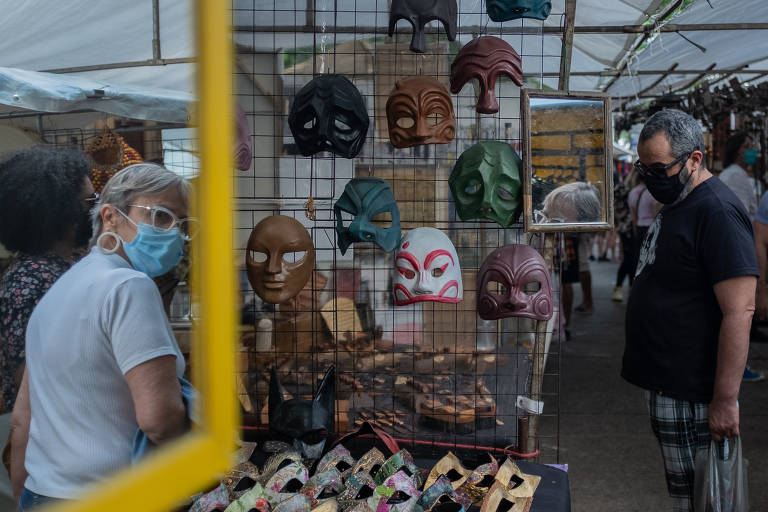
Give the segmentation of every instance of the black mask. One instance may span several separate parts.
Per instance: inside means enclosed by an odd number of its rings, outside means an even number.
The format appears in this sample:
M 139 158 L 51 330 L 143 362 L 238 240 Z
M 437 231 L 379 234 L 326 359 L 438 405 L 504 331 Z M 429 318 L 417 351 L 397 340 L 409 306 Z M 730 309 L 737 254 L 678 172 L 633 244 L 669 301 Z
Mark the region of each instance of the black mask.
M 308 400 L 296 398 L 285 401 L 283 388 L 279 380 L 274 366 L 271 371 L 268 408 L 269 412 L 269 425 L 271 431 L 292 441 L 295 447 L 306 454 L 321 452 L 327 437 L 334 433 L 335 419 L 335 369 L 332 365 L 326 373 L 313 400 Z
M 291 107 L 288 123 L 301 155 L 308 156 L 324 151 L 330 151 L 346 158 L 354 158 L 360 151 L 366 137 L 369 124 L 369 119 L 365 103 L 359 91 L 345 76 L 333 74 L 318 75 L 302 88 L 296 96 Z
M 85 210 L 81 216 L 76 227 L 75 238 L 75 248 L 83 247 L 87 245 L 91 238 L 93 233 L 93 229 L 90 215 L 88 210 Z
M 389 21 L 389 37 L 394 35 L 396 23 L 400 19 L 406 19 L 413 26 L 413 34 L 410 46 L 411 51 L 419 53 L 426 53 L 426 37 L 424 29 L 426 23 L 435 20 L 442 21 L 448 40 L 455 41 L 457 29 L 457 18 L 458 10 L 456 0 L 392 0 Z
M 681 171 L 671 176 L 666 176 L 662 177 L 650 174 L 643 176 L 643 180 L 650 194 L 659 202 L 663 204 L 672 204 L 678 199 L 685 186 L 691 178 L 692 173 L 688 172 L 688 177 L 685 182 L 681 181 L 681 174 L 683 171 L 681 168 Z

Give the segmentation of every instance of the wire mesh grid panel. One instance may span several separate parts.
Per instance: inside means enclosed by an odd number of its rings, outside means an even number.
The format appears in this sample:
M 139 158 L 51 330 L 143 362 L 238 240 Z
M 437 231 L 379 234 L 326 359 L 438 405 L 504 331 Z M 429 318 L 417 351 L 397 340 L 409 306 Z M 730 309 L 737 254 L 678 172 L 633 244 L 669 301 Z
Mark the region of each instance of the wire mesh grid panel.
M 282 384 L 291 396 L 311 396 L 330 364 L 337 372 L 337 429 L 345 431 L 368 419 L 407 443 L 441 449 L 464 447 L 539 451 L 539 461 L 558 461 L 559 360 L 558 338 L 551 342 L 558 315 L 539 331 L 547 351 L 535 355 L 536 321 L 523 318 L 484 321 L 477 316 L 477 274 L 482 263 L 493 250 L 508 244 L 529 244 L 548 256 L 557 253 L 559 239 L 527 236 L 518 222 L 506 228 L 488 220 L 460 221 L 449 187 L 449 178 L 459 155 L 479 141 L 503 141 L 520 154 L 520 87 L 502 75 L 493 88 L 500 108 L 493 114 L 479 114 L 476 109 L 480 89 L 474 79 L 450 97 L 455 117 L 455 135 L 448 142 L 397 148 L 392 144 L 386 104 L 397 81 L 409 77 L 431 77 L 448 92 L 452 62 L 464 44 L 481 35 L 495 35 L 510 44 L 520 56 L 527 88 L 556 88 L 561 46 L 559 36 L 542 30 L 543 22 L 528 19 L 491 23 L 482 0 L 460 0 L 456 41 L 449 40 L 439 20 L 426 24 L 425 53 L 411 52 L 411 27 L 402 20 L 388 36 L 390 4 L 385 0 L 239 0 L 234 3 L 233 20 L 237 50 L 235 72 L 236 99 L 247 115 L 253 146 L 252 166 L 236 174 L 235 193 L 238 199 L 237 236 L 243 303 L 242 373 L 237 380 L 247 423 L 256 427 L 268 424 L 269 371 L 276 366 Z M 337 228 L 350 226 L 355 214 L 333 208 L 352 178 L 385 179 L 397 204 L 402 235 L 422 226 L 436 228 L 448 236 L 458 256 L 463 295 L 461 302 L 418 301 L 401 307 L 394 291 L 395 255 L 370 242 L 356 242 L 342 253 Z M 303 157 L 287 121 L 296 94 L 315 77 L 329 74 L 344 75 L 359 91 L 370 121 L 365 141 L 357 155 L 350 159 L 325 151 Z M 316 263 L 306 286 L 294 299 L 278 304 L 264 302 L 252 289 L 246 275 L 247 245 L 252 228 L 265 217 L 279 214 L 297 219 L 312 236 Z M 518 405 L 518 397 L 532 397 L 545 404 L 538 418 L 537 447 L 521 442 L 520 421 L 531 414 Z M 397 220 L 391 212 L 371 218 L 374 227 L 393 230 Z M 553 11 L 546 23 L 562 27 L 565 15 Z M 429 117 L 429 129 L 441 124 L 447 113 Z M 288 252 L 284 257 L 290 265 L 306 254 Z

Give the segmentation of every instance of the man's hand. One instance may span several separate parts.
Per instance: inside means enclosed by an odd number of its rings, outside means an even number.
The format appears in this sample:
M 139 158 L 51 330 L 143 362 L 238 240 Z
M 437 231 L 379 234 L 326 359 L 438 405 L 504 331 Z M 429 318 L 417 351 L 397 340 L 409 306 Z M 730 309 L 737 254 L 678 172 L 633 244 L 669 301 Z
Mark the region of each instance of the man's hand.
M 709 407 L 708 418 L 711 436 L 716 442 L 726 437 L 735 437 L 739 435 L 739 410 L 737 400 L 722 399 L 714 398 Z

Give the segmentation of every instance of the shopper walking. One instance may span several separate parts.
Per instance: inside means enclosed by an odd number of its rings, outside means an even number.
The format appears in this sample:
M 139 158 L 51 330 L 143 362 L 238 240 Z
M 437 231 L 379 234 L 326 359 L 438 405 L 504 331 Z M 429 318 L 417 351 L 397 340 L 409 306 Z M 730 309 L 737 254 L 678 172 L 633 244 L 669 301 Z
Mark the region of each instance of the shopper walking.
M 757 211 L 757 193 L 754 180 L 748 174 L 745 168 L 754 164 L 758 153 L 753 148 L 751 138 L 744 132 L 737 132 L 729 137 L 726 142 L 724 163 L 726 167 L 719 176 L 720 180 L 730 188 L 743 204 L 749 216 L 750 220 L 754 222 Z M 765 379 L 764 375 L 753 370 L 747 365 L 743 371 L 743 382 L 758 382 Z M 751 332 L 751 338 L 760 335 L 753 321 Z
M 619 237 L 621 260 L 617 273 L 614 291 L 611 299 L 618 302 L 623 302 L 623 283 L 628 276 L 630 289 L 634 278 L 634 271 L 637 251 L 635 244 L 634 227 L 632 221 L 632 217 L 629 206 L 629 193 L 635 185 L 635 174 L 633 170 L 614 188 L 614 220 L 615 230 Z
M 642 174 L 638 173 L 637 178 L 637 183 L 631 190 L 628 199 L 633 229 L 633 237 L 636 242 L 634 245 L 635 249 L 631 268 L 631 272 L 635 275 L 638 260 L 643 242 L 649 229 L 662 205 L 654 197 L 648 190 L 645 182 L 645 178 Z
M 15 494 L 20 496 L 20 511 L 46 500 L 76 498 L 86 485 L 102 480 L 130 462 L 132 441 L 138 427 L 157 445 L 183 433 L 186 414 L 178 381 L 186 367 L 163 309 L 161 297 L 151 278 L 166 273 L 181 260 L 183 241 L 193 220 L 187 218 L 188 183 L 179 176 L 155 164 L 136 164 L 126 168 L 108 181 L 93 216 L 94 231 L 98 236 L 91 252 L 59 278 L 33 311 L 26 333 L 27 366 L 12 417 L 15 428 L 12 447 L 12 480 Z
M 663 110 L 651 117 L 640 133 L 636 169 L 644 178 L 649 194 L 665 205 L 654 220 L 643 242 L 633 289 L 628 302 L 626 318 L 626 344 L 623 359 L 622 377 L 647 391 L 651 425 L 662 450 L 669 493 L 674 499 L 674 510 L 692 510 L 695 454 L 698 448 L 709 446 L 710 437 L 716 440 L 739 435 L 738 395 L 747 352 L 758 270 L 751 224 L 742 204 L 730 190 L 705 168 L 703 138 L 698 123 L 689 115 L 677 110 Z

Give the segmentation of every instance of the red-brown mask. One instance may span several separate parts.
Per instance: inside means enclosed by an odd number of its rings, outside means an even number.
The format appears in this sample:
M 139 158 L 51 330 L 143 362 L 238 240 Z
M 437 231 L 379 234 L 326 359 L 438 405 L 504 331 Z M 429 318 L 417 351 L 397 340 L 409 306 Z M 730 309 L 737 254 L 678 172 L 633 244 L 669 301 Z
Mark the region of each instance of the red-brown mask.
M 513 244 L 496 249 L 484 260 L 478 275 L 478 314 L 482 319 L 491 320 L 509 317 L 525 317 L 537 320 L 549 320 L 553 313 L 553 302 L 550 275 L 544 260 L 538 252 L 528 245 Z M 488 284 L 500 283 L 500 294 L 489 291 Z
M 497 77 L 501 74 L 507 75 L 516 85 L 522 86 L 522 65 L 520 56 L 510 45 L 500 38 L 489 36 L 474 39 L 465 45 L 458 53 L 451 66 L 451 75 L 450 80 L 451 92 L 458 93 L 467 82 L 474 78 L 478 78 L 480 92 L 476 108 L 477 112 L 491 114 L 499 111 L 499 105 L 495 96 L 494 90 Z
M 390 140 L 394 147 L 403 148 L 434 143 L 448 143 L 455 137 L 456 124 L 451 97 L 447 90 L 435 79 L 423 76 L 405 78 L 397 81 L 387 101 L 386 108 Z
M 248 279 L 253 289 L 260 298 L 269 303 L 282 303 L 296 296 L 302 289 L 310 278 L 315 262 L 315 249 L 308 231 L 294 218 L 275 214 L 260 221 L 253 229 L 248 241 L 246 253 L 246 263 Z

